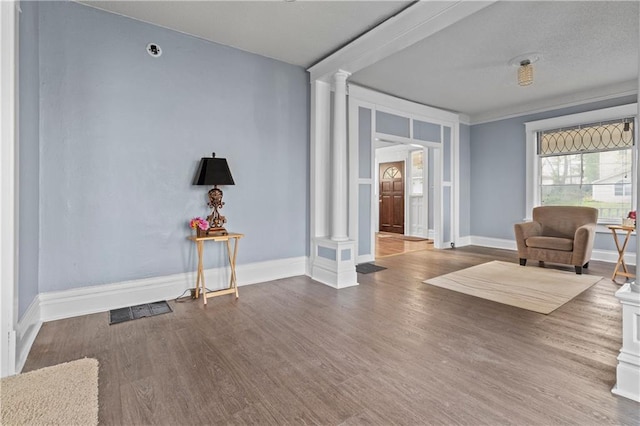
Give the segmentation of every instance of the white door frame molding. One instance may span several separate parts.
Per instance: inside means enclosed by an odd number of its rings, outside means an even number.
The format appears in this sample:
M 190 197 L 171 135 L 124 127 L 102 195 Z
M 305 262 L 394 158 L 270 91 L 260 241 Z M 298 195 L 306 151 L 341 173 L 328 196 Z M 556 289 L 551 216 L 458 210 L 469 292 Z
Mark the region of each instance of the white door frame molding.
M 352 176 L 358 177 L 359 159 L 357 145 L 358 116 L 357 110 L 361 106 L 372 110 L 372 149 L 371 168 L 372 172 L 371 193 L 372 204 L 376 202 L 375 192 L 377 183 L 375 177 L 375 149 L 373 145 L 375 138 L 395 143 L 420 145 L 425 148 L 434 148 L 433 156 L 434 162 L 434 248 L 444 248 L 458 239 L 459 203 L 457 199 L 459 195 L 457 173 L 459 162 L 459 115 L 454 113 L 408 101 L 358 86 L 349 84 L 349 121 L 350 149 L 349 168 Z M 376 131 L 375 120 L 375 111 L 380 111 L 409 118 L 409 119 L 430 122 L 441 125 L 441 141 L 445 126 L 451 128 L 451 157 L 452 165 L 451 182 L 447 184 L 453 187 L 450 209 L 451 215 L 451 228 L 450 233 L 451 241 L 443 241 L 442 222 L 443 208 L 442 203 L 443 167 L 441 163 L 443 158 L 442 153 L 443 144 L 413 139 L 413 128 L 410 124 L 410 138 L 384 134 Z M 356 197 L 351 196 L 349 209 L 350 223 L 357 224 L 358 218 L 358 207 Z M 376 223 L 375 206 L 371 208 L 371 244 L 372 254 L 375 253 L 375 235 Z M 363 182 L 357 179 L 351 179 L 350 186 L 350 194 L 357 194 L 358 184 Z M 350 236 L 356 243 L 356 251 L 358 251 L 358 243 L 357 226 L 353 226 Z
M 2 335 L 0 342 L 1 362 L 0 376 L 4 377 L 16 373 L 16 356 L 17 292 L 17 204 L 17 106 L 17 78 L 18 12 L 19 2 L 9 0 L 0 2 L 0 82 L 0 180 L 1 184 L 0 239 L 1 300 L 0 305 L 1 312 L 0 316 Z

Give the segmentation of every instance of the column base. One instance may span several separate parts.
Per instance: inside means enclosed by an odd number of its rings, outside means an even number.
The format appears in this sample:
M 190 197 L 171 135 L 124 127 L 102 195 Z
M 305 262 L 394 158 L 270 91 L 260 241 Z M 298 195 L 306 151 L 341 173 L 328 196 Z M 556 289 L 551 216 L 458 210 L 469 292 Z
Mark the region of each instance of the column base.
M 311 278 L 331 287 L 339 289 L 358 285 L 357 278 L 357 274 L 355 270 L 355 241 L 351 240 L 341 241 L 334 241 L 328 238 L 314 238 L 314 252 L 313 263 L 311 266 Z
M 618 359 L 616 384 L 611 391 L 612 393 L 635 401 L 640 403 L 640 357 L 634 355 L 621 352 L 617 359 Z
M 619 290 L 615 294 L 622 306 L 622 339 L 623 343 L 618 358 L 618 363 L 616 371 L 616 384 L 612 390 L 612 393 L 635 401 L 640 402 L 640 344 L 637 333 L 640 328 L 640 293 L 633 291 L 631 286 L 628 282 Z

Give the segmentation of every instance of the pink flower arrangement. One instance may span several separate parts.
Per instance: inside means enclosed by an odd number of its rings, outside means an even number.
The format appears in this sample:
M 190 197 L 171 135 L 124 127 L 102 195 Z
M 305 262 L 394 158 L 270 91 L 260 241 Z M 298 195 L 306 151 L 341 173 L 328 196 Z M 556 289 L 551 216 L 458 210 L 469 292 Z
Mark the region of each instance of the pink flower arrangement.
M 635 220 L 636 220 L 636 211 L 630 211 L 628 215 L 628 218 Z
M 207 230 L 209 227 L 209 223 L 204 219 L 200 217 L 196 217 L 190 220 L 190 226 L 193 230 L 194 229 L 198 228 L 202 230 Z

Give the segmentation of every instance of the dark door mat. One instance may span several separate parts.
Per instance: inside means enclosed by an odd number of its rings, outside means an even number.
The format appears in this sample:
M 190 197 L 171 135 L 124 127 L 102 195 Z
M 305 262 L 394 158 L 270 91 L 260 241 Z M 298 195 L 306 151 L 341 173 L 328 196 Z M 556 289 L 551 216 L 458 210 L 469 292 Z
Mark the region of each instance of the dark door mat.
M 379 266 L 372 263 L 364 263 L 356 265 L 356 272 L 358 273 L 367 274 L 387 269 L 386 267 Z
M 153 302 L 155 303 L 144 304 L 112 310 L 109 313 L 109 325 L 120 323 L 145 317 L 148 317 L 171 312 L 172 310 L 166 301 Z

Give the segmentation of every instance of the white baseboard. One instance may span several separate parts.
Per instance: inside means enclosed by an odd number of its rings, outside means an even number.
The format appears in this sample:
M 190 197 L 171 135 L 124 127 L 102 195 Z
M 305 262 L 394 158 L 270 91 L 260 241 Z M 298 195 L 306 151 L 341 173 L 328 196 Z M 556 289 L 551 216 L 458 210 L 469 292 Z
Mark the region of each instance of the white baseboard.
M 40 293 L 39 298 L 40 320 L 44 322 L 105 311 L 133 305 L 176 298 L 188 289 L 195 287 L 196 272 L 183 273 L 95 286 L 83 287 L 56 292 Z M 237 265 L 236 270 L 238 286 L 246 285 L 305 274 L 306 257 L 291 258 Z M 211 290 L 221 289 L 227 287 L 229 282 L 229 267 L 204 270 L 206 287 Z
M 163 300 L 174 299 L 182 295 L 186 290 L 195 287 L 196 272 L 177 274 L 102 285 L 78 288 L 55 292 L 39 293 L 17 325 L 17 349 L 16 372 L 21 371 L 34 341 L 43 322 L 106 311 L 123 307 Z M 291 258 L 237 265 L 236 270 L 238 286 L 270 281 L 293 276 L 305 275 L 308 261 L 306 257 Z M 204 270 L 206 287 L 211 290 L 225 288 L 229 282 L 229 267 Z
M 179 297 L 186 290 L 195 286 L 195 279 L 188 279 L 194 274 L 176 274 L 174 275 L 149 278 L 95 286 L 83 287 L 60 291 L 43 293 L 39 294 L 41 319 L 44 322 L 101 312 L 117 308 Z
M 476 245 L 486 247 L 503 249 L 510 250 L 517 250 L 517 248 L 515 240 L 510 240 L 479 236 L 469 236 L 468 238 L 471 245 Z
M 17 340 L 16 345 L 16 373 L 20 373 L 26 361 L 29 352 L 42 325 L 40 311 L 39 296 L 36 296 L 18 323 L 16 327 Z
M 367 254 L 369 255 L 364 255 L 358 256 L 356 260 L 356 264 L 367 263 L 376 261 L 375 260 L 375 256 L 372 254 Z
M 474 245 L 493 248 L 505 249 L 515 251 L 517 250 L 517 248 L 515 240 L 500 239 L 480 236 L 471 236 L 469 237 L 464 237 L 469 239 L 470 245 Z M 595 249 L 592 253 L 591 260 L 602 261 L 612 263 L 616 263 L 618 258 L 617 252 L 608 250 L 599 250 Z M 635 265 L 636 261 L 635 253 L 625 253 L 625 262 L 629 265 Z
M 603 261 L 612 263 L 616 263 L 618 259 L 618 253 L 614 251 L 604 250 L 593 250 L 591 259 L 601 261 Z M 634 265 L 635 267 L 636 262 L 636 258 L 635 253 L 626 253 L 624 258 L 627 265 Z
M 471 245 L 471 237 L 469 236 L 465 236 L 463 237 L 458 237 L 455 242 L 456 247 L 462 247 L 466 246 Z

